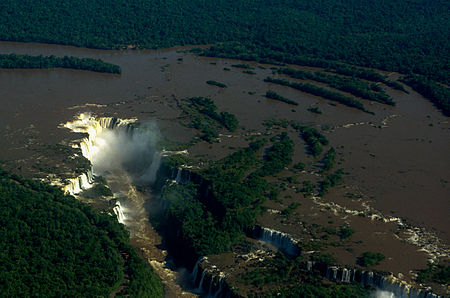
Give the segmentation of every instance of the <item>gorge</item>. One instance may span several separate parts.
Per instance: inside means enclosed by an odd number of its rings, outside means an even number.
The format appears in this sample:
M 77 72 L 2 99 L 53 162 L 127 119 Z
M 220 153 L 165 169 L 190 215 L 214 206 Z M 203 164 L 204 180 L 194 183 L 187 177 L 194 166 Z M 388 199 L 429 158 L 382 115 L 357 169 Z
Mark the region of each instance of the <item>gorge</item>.
M 98 177 L 103 176 L 107 182 L 102 186 L 112 189 L 112 196 L 99 196 L 96 200 L 107 199 L 118 221 L 126 226 L 137 243 L 141 241 L 138 247 L 145 251 L 146 241 L 152 228 L 148 221 L 149 215 L 144 206 L 147 198 L 143 198 L 135 188 L 142 184 L 150 190 L 157 177 L 162 158 L 179 154 L 187 154 L 187 151 L 156 150 L 160 136 L 157 126 L 153 123 L 141 124 L 136 118 L 122 119 L 111 117 L 99 117 L 89 113 L 80 113 L 75 119 L 60 126 L 82 135 L 81 139 L 73 141 L 72 147 L 80 149 L 83 156 L 91 162 L 91 168 L 76 178 L 69 179 L 63 190 L 83 200 L 83 192 L 93 188 L 99 184 Z M 181 270 L 173 265 L 167 265 L 166 261 L 157 261 L 153 251 L 147 251 L 147 258 L 171 291 L 198 293 L 206 297 L 234 297 L 236 294 L 225 279 L 233 273 L 223 271 L 209 261 L 207 256 L 202 256 L 195 264 L 190 275 L 183 269 L 182 278 L 176 270 Z M 307 261 L 301 264 L 308 271 L 316 271 L 328 280 L 344 284 L 355 282 L 377 289 L 376 297 L 439 297 L 428 290 L 419 289 L 393 276 L 392 273 L 365 271 L 325 265 L 311 261 Z M 309 257 L 302 249 L 302 243 L 287 233 L 256 225 L 248 236 L 274 246 L 280 251 L 291 257 L 302 255 Z M 197 183 L 203 191 L 201 195 L 208 199 L 208 182 L 196 173 L 182 165 L 181 167 L 168 168 L 165 172 L 171 173 L 164 179 L 169 183 Z M 190 277 L 191 281 L 184 284 L 178 284 Z M 55 181 L 56 185 L 62 181 Z M 164 255 L 168 252 L 160 251 Z

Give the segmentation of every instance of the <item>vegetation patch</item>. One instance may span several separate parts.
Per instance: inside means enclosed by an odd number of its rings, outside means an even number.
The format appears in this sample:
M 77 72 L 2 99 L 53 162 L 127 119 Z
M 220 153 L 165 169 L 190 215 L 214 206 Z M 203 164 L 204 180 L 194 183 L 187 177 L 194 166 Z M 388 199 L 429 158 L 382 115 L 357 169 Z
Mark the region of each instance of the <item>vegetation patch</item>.
M 105 61 L 99 59 L 71 57 L 65 56 L 61 58 L 53 56 L 37 56 L 8 54 L 10 55 L 0 54 L 0 68 L 18 68 L 31 69 L 35 68 L 39 69 L 60 68 L 64 68 L 81 70 L 85 70 L 104 73 L 121 74 L 121 70 L 120 66 L 104 62 Z
M 292 155 L 294 151 L 294 143 L 284 131 L 280 136 L 278 141 L 274 142 L 272 147 L 270 148 L 265 156 L 265 161 L 263 167 L 256 171 L 255 173 L 261 176 L 266 176 L 273 175 L 280 172 L 292 162 Z
M 183 110 L 188 114 L 191 120 L 190 126 L 202 132 L 200 136 L 201 139 L 211 143 L 219 136 L 218 129 L 225 128 L 229 131 L 232 132 L 236 130 L 239 124 L 238 120 L 233 114 L 226 112 L 216 113 L 217 107 L 211 98 L 195 97 L 184 100 L 188 103 L 183 106 Z
M 323 135 L 318 131 L 314 128 L 300 125 L 300 124 L 295 123 L 291 123 L 291 126 L 298 131 L 299 131 L 301 136 L 307 145 L 308 146 L 308 150 L 307 152 L 315 157 L 317 157 L 321 154 L 323 150 L 322 146 L 327 145 L 329 143 L 325 136 Z
M 331 87 L 351 94 L 355 96 L 389 105 L 395 105 L 395 103 L 390 96 L 383 91 L 383 89 L 374 87 L 375 86 L 354 77 L 343 77 L 335 75 L 330 75 L 323 72 L 314 72 L 299 70 L 288 68 L 280 68 L 277 73 L 289 75 L 290 77 L 304 80 L 308 79 L 327 84 Z M 384 79 L 382 79 L 383 83 Z
M 216 81 L 210 80 L 206 81 L 207 84 L 216 86 L 222 88 L 226 88 L 227 86 L 227 85 Z
M 420 283 L 432 282 L 440 284 L 444 284 L 449 285 L 450 283 L 450 266 L 442 264 L 439 264 L 435 265 L 429 265 L 428 269 L 422 270 L 418 273 L 417 281 Z
M 271 90 L 268 90 L 265 95 L 266 97 L 271 99 L 280 101 L 293 105 L 298 105 L 298 103 L 297 102 L 284 97 L 275 92 Z
M 234 64 L 230 66 L 233 66 L 231 67 L 246 69 L 253 69 L 250 65 L 246 64 Z
M 323 160 L 323 164 L 324 164 L 323 168 L 325 171 L 329 171 L 334 165 L 336 157 L 336 152 L 334 148 L 331 148 L 325 155 L 324 159 Z
M 345 227 L 341 227 L 339 230 L 339 235 L 341 240 L 351 237 L 354 233 L 355 231 L 351 228 L 347 226 Z
M 358 256 L 357 262 L 360 266 L 367 267 L 378 265 L 380 261 L 384 260 L 385 258 L 385 256 L 384 255 L 380 253 L 368 252 L 363 252 L 359 258 Z
M 361 102 L 353 98 L 351 98 L 340 93 L 328 90 L 324 88 L 320 87 L 307 83 L 303 83 L 291 82 L 287 80 L 283 79 L 278 79 L 267 77 L 264 81 L 293 88 L 303 92 L 309 93 L 313 95 L 319 96 L 330 100 L 335 101 L 347 106 L 352 107 L 371 114 L 375 114 L 373 112 L 366 110 Z
M 322 111 L 317 107 L 308 107 L 310 108 L 306 109 L 312 113 L 317 114 L 319 115 L 322 114 Z
M 328 191 L 330 187 L 334 187 L 335 186 L 342 180 L 343 171 L 341 168 L 333 173 L 326 175 L 324 179 L 321 183 L 320 186 L 319 195 L 322 196 Z
M 449 88 L 440 85 L 425 77 L 416 75 L 410 75 L 405 77 L 400 80 L 408 85 L 416 91 L 422 95 L 427 98 L 432 102 L 440 109 L 442 109 L 443 115 L 450 117 L 450 92 Z

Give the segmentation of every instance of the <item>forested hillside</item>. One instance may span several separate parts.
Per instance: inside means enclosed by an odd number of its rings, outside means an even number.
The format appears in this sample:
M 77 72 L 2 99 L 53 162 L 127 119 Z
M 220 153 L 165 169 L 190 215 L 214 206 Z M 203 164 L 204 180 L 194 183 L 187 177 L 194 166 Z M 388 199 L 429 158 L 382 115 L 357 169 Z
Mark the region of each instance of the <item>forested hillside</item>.
M 67 44 L 84 47 L 101 48 L 121 48 L 128 47 L 161 48 L 177 45 L 196 44 L 209 44 L 219 42 L 240 42 L 234 51 L 258 56 L 263 52 L 275 53 L 280 58 L 286 55 L 303 55 L 330 60 L 337 60 L 359 65 L 407 73 L 412 72 L 422 74 L 445 83 L 449 83 L 449 77 L 450 29 L 448 15 L 450 3 L 444 0 L 398 0 L 392 1 L 346 0 L 342 1 L 324 0 L 320 1 L 298 0 L 272 1 L 264 0 L 246 1 L 242 0 L 230 1 L 217 0 L 205 1 L 186 1 L 182 0 L 160 1 L 148 0 L 108 1 L 108 5 L 98 0 L 79 0 L 65 1 L 47 0 L 37 1 L 27 0 L 23 1 L 5 0 L 0 3 L 0 40 Z
M 0 288 L 1 296 L 10 297 L 107 297 L 120 289 L 120 294 L 141 297 L 163 297 L 162 283 L 152 270 L 138 255 L 129 243 L 129 234 L 114 217 L 100 213 L 70 196 L 66 196 L 57 188 L 9 174 L 0 169 L 0 264 Z

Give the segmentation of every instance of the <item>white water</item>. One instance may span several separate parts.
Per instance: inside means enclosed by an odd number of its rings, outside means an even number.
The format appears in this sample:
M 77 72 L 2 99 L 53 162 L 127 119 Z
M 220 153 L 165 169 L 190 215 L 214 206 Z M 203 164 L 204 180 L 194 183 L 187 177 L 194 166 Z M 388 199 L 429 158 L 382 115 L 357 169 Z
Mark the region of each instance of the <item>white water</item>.
M 274 245 L 278 248 L 291 255 L 295 255 L 298 253 L 297 246 L 297 240 L 293 239 L 290 235 L 282 232 L 267 228 L 261 226 L 261 231 L 260 240 L 270 243 Z
M 409 284 L 393 276 L 392 274 L 388 275 L 382 275 L 369 271 L 362 271 L 358 269 L 354 269 L 340 268 L 336 266 L 329 266 L 326 271 L 325 278 L 332 281 L 342 283 L 360 282 L 361 284 L 373 287 L 377 289 L 372 295 L 371 297 L 381 298 L 387 297 L 410 298 L 417 298 L 421 297 L 426 298 L 439 297 L 426 289 L 422 289 L 416 288 Z M 307 262 L 307 270 L 312 270 L 314 267 L 314 262 Z
M 113 211 L 116 215 L 119 222 L 123 224 L 125 223 L 125 220 L 126 218 L 123 212 L 122 207 L 119 201 L 118 200 L 114 208 L 113 207 Z
M 160 166 L 162 154 L 155 149 L 159 136 L 159 131 L 154 123 L 145 123 L 134 129 L 133 124 L 138 119 L 119 119 L 108 117 L 96 117 L 90 114 L 80 114 L 74 120 L 63 125 L 65 127 L 75 132 L 88 134 L 87 136 L 75 142 L 72 146 L 80 149 L 82 153 L 92 164 L 92 170 L 72 180 L 64 188 L 66 192 L 77 194 L 91 186 L 94 181 L 94 176 L 104 176 L 114 194 L 115 204 L 112 209 L 119 222 L 123 223 L 130 233 L 130 237 L 135 246 L 139 248 L 145 258 L 162 280 L 168 295 L 177 296 L 183 295 L 189 297 L 188 293 L 184 292 L 177 283 L 178 273 L 170 269 L 166 261 L 167 252 L 159 248 L 162 243 L 161 238 L 149 223 L 149 214 L 144 205 L 153 199 L 148 193 L 139 192 L 135 185 L 149 186 L 155 181 L 157 172 Z

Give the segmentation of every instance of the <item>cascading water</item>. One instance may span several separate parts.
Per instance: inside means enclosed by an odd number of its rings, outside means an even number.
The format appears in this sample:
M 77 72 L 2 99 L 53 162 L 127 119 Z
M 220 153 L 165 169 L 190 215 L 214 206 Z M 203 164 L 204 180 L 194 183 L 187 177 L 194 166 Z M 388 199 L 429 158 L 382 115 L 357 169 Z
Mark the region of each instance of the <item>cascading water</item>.
M 124 224 L 126 219 L 122 209 L 122 207 L 119 201 L 117 201 L 115 207 L 114 205 L 113 211 L 116 215 L 119 222 L 123 224 Z
M 149 223 L 149 214 L 145 205 L 156 199 L 146 189 L 155 181 L 157 172 L 160 166 L 162 154 L 155 149 L 159 136 L 157 126 L 153 123 L 144 123 L 135 128 L 137 119 L 119 119 L 111 117 L 96 117 L 86 113 L 77 116 L 74 120 L 62 125 L 74 132 L 87 134 L 87 136 L 78 141 L 74 142 L 73 147 L 80 148 L 82 155 L 91 162 L 92 166 L 91 170 L 71 180 L 69 184 L 64 187 L 65 192 L 82 195 L 82 191 L 91 187 L 95 181 L 94 176 L 103 176 L 107 182 L 114 195 L 113 203 L 111 207 L 119 222 L 124 223 L 130 234 L 131 242 L 143 253 L 144 257 L 162 279 L 166 287 L 166 291 L 169 296 L 178 296 L 182 295 L 189 297 L 188 293 L 184 292 L 177 283 L 178 273 L 170 269 L 166 261 L 167 252 L 160 248 L 162 241 L 160 236 Z M 137 190 L 136 183 L 143 187 L 143 192 Z
M 254 231 L 256 237 L 262 241 L 272 244 L 279 249 L 288 254 L 294 256 L 298 254 L 298 250 L 297 245 L 298 241 L 294 239 L 288 234 L 268 228 L 257 226 Z
M 381 274 L 376 272 L 356 269 L 351 269 L 335 266 L 331 266 L 326 268 L 323 273 L 325 278 L 331 281 L 341 283 L 348 283 L 357 282 L 363 285 L 372 287 L 376 289 L 373 297 L 382 298 L 386 297 L 411 298 L 428 298 L 439 297 L 430 291 L 425 289 L 418 289 L 395 277 L 391 274 Z M 320 267 L 317 267 L 315 263 L 309 260 L 306 265 L 307 270 L 310 271 L 314 269 L 321 271 Z

